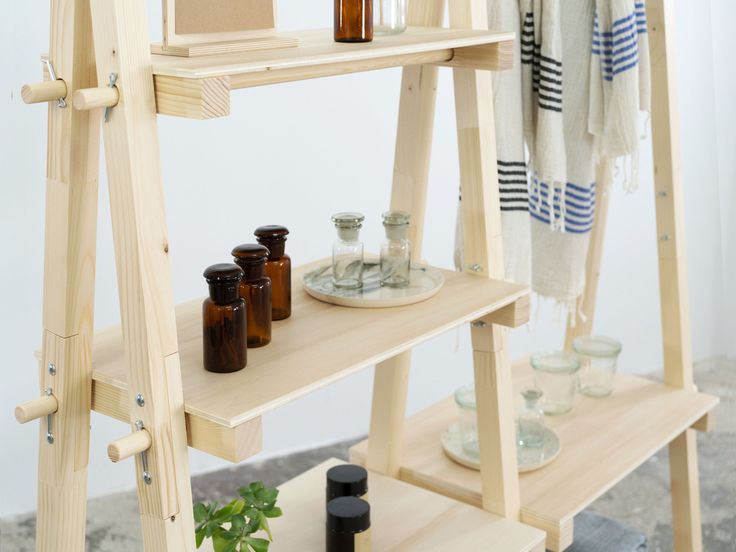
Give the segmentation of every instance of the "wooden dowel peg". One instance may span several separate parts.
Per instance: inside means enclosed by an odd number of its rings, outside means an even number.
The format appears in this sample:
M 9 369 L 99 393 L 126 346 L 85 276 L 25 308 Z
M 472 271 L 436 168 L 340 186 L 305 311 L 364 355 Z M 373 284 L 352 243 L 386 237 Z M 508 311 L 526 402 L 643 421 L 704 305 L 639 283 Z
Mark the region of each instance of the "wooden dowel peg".
M 149 432 L 144 428 L 129 435 L 114 442 L 109 445 L 107 450 L 108 456 L 112 462 L 116 463 L 138 454 L 145 452 L 152 446 L 152 439 Z
M 48 395 L 27 402 L 16 407 L 15 410 L 15 416 L 18 422 L 22 424 L 53 414 L 58 410 L 58 400 L 52 395 Z
M 118 88 L 114 87 L 100 87 L 96 88 L 80 89 L 74 92 L 73 97 L 73 105 L 75 109 L 82 111 L 105 107 L 113 107 L 117 105 L 119 101 L 119 93 Z
M 21 90 L 21 97 L 26 104 L 32 104 L 53 101 L 65 98 L 67 94 L 67 86 L 63 80 L 51 80 L 44 82 L 24 85 Z

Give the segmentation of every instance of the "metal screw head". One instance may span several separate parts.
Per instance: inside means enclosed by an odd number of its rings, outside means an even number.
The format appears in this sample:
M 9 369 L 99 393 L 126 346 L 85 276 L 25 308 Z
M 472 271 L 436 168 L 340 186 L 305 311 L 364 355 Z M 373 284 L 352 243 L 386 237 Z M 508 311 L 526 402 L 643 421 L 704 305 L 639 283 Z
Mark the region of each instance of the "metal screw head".
M 152 478 L 149 472 L 145 471 L 143 474 L 143 478 L 144 482 L 146 485 L 150 485 L 152 482 Z
M 470 269 L 475 272 L 480 272 L 484 269 L 478 264 L 474 264 L 470 266 Z
M 667 234 L 663 234 L 665 235 L 660 236 L 660 241 L 661 241 L 665 242 L 670 240 L 670 236 Z
M 142 430 L 144 426 L 143 422 L 141 420 L 137 420 L 135 423 L 135 426 L 138 431 Z
M 54 442 L 54 438 L 53 434 L 49 433 L 47 433 L 46 438 L 48 444 L 53 444 Z
M 50 362 L 48 365 L 48 372 L 51 376 L 55 376 L 57 372 L 57 369 L 54 363 Z
M 481 320 L 478 320 L 471 323 L 474 328 L 483 328 L 487 326 L 487 324 L 486 322 Z
M 145 401 L 143 395 L 139 393 L 140 394 L 137 394 L 135 399 L 137 404 L 139 407 L 143 407 L 145 405 Z

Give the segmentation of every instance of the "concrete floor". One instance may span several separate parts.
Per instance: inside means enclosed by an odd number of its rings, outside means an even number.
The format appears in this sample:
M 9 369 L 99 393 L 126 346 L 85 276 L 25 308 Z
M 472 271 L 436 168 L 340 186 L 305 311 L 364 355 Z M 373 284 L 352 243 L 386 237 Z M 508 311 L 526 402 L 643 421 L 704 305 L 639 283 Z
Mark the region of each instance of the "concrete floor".
M 698 436 L 701 485 L 704 550 L 708 552 L 736 552 L 736 362 L 714 361 L 699 365 L 696 370 L 696 379 L 701 391 L 721 396 L 721 403 L 717 409 L 715 431 Z M 647 535 L 651 552 L 671 552 L 672 546 L 667 449 L 661 451 L 593 504 L 591 510 L 613 518 Z M 268 485 L 278 485 L 330 457 L 347 458 L 347 451 L 352 441 L 260 463 L 239 466 L 192 478 L 194 500 L 226 500 L 237 486 L 256 480 L 262 480 Z M 87 536 L 87 552 L 134 552 L 142 549 L 136 497 L 133 491 L 90 500 L 88 509 Z M 34 551 L 35 513 L 0 521 L 0 552 L 29 552 Z

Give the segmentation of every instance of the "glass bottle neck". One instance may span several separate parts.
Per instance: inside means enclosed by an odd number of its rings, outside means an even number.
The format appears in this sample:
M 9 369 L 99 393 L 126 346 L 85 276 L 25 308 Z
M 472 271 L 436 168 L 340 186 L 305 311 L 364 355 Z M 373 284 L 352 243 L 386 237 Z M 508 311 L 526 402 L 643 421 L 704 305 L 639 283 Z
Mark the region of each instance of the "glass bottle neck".
M 258 238 L 257 241 L 260 245 L 266 246 L 269 250 L 269 260 L 275 260 L 280 258 L 284 256 L 285 252 L 285 247 L 286 239 L 268 239 Z
M 337 228 L 338 237 L 340 240 L 348 242 L 355 242 L 359 241 L 359 228 L 341 228 Z
M 390 240 L 401 240 L 406 239 L 407 227 L 405 226 L 385 226 L 385 230 L 386 238 Z
M 263 278 L 265 274 L 265 262 L 254 263 L 250 263 L 238 262 L 237 264 L 243 269 L 244 275 L 243 280 L 252 280 L 256 279 Z
M 209 286 L 209 293 L 210 297 L 215 303 L 224 305 L 235 302 L 239 298 L 238 289 L 238 282 L 234 282 L 230 284 L 219 284 L 215 285 L 211 284 Z

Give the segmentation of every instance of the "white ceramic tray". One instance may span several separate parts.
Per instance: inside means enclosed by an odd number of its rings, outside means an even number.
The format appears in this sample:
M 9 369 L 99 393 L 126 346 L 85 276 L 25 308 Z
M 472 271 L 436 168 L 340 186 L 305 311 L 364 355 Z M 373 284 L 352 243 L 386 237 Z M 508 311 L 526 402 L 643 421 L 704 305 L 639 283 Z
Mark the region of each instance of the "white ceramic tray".
M 445 280 L 443 273 L 435 268 L 419 265 L 413 265 L 411 269 L 410 282 L 409 286 L 402 288 L 385 287 L 380 285 L 380 271 L 379 264 L 374 261 L 364 263 L 363 284 L 361 288 L 353 290 L 338 289 L 334 287 L 332 280 L 332 265 L 326 265 L 305 274 L 302 281 L 305 291 L 311 296 L 321 301 L 341 306 L 363 308 L 380 308 L 404 306 L 427 300 L 439 292 Z

